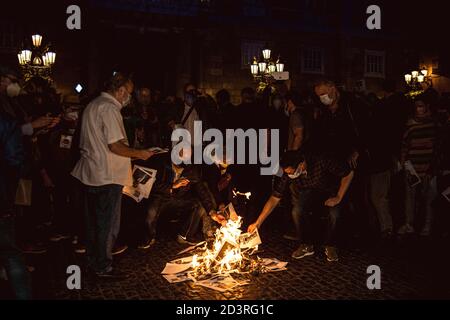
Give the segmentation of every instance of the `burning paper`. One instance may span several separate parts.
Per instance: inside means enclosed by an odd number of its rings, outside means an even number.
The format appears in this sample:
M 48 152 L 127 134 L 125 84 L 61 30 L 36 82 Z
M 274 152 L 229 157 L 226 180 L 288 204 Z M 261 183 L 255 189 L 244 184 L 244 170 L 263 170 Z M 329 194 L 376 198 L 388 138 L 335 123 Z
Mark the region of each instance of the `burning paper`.
M 203 242 L 188 248 L 178 253 L 178 255 L 193 251 L 197 254 L 191 256 L 176 259 L 166 264 L 165 268 L 161 273 L 166 280 L 171 283 L 176 283 L 186 281 L 194 281 L 195 285 L 206 287 L 221 292 L 232 290 L 237 287 L 249 284 L 249 280 L 236 280 L 235 277 L 243 277 L 249 274 L 281 271 L 286 270 L 287 262 L 283 262 L 276 259 L 260 258 L 251 254 L 258 249 L 258 245 L 262 243 L 257 229 L 251 233 L 242 233 L 240 228 L 242 223 L 242 218 L 237 215 L 232 205 L 230 203 L 225 210 L 228 220 L 227 224 L 217 229 L 214 241 L 209 243 Z

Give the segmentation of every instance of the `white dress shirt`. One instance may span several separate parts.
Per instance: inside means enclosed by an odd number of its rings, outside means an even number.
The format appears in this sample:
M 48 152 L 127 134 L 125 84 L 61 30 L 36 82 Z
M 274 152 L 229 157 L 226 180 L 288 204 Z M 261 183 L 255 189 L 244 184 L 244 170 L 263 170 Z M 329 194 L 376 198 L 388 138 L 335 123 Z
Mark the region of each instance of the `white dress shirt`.
M 127 138 L 123 123 L 123 119 L 120 111 L 122 107 L 121 103 L 108 93 L 104 92 L 87 106 L 83 113 L 82 120 L 80 144 L 81 153 L 81 157 L 71 174 L 85 185 L 94 186 L 100 186 L 109 184 L 128 185 L 132 185 L 131 160 L 130 158 L 118 155 L 110 151 L 108 145 L 122 140 L 128 146 Z

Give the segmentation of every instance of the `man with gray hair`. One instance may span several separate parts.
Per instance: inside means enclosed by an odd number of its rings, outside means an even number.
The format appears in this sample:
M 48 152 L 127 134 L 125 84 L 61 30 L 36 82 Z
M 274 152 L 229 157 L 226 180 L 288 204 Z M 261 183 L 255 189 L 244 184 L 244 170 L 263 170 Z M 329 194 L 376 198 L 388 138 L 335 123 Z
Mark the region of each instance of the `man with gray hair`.
M 112 250 L 120 228 L 120 218 L 122 187 L 128 185 L 132 185 L 131 166 L 131 158 L 146 160 L 154 154 L 147 150 L 139 150 L 130 148 L 125 131 L 120 110 L 130 102 L 133 86 L 132 79 L 116 72 L 113 77 L 107 82 L 105 92 L 88 104 L 83 114 L 80 138 L 81 157 L 72 172 L 73 176 L 82 182 L 83 188 L 86 219 L 86 242 L 88 262 L 88 267 L 100 278 L 121 279 L 126 276 L 112 269 Z

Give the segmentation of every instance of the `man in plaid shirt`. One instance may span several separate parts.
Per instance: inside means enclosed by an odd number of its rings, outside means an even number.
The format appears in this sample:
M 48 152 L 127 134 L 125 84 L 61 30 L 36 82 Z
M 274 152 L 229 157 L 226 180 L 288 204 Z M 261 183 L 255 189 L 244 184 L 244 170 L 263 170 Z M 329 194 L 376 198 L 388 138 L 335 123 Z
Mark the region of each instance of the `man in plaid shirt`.
M 292 258 L 299 259 L 314 254 L 311 221 L 311 216 L 316 217 L 320 214 L 325 214 L 327 219 L 326 235 L 324 241 L 326 257 L 328 261 L 337 261 L 338 257 L 335 245 L 336 225 L 340 210 L 340 204 L 353 178 L 353 172 L 347 163 L 341 162 L 327 157 L 310 154 L 304 154 L 298 151 L 287 151 L 279 162 L 284 174 L 280 177 L 276 177 L 271 197 L 266 203 L 256 222 L 249 226 L 248 231 L 252 232 L 261 226 L 264 221 L 278 204 L 287 188 L 291 188 L 293 217 L 299 220 L 301 243 L 298 249 L 292 254 Z

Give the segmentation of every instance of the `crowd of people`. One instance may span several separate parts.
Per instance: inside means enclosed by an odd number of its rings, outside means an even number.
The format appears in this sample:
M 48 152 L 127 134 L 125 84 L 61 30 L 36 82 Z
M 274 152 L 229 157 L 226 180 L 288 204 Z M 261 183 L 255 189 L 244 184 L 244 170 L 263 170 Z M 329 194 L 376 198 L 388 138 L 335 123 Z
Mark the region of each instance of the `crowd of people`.
M 394 82 L 386 80 L 378 95 L 350 93 L 340 90 L 334 82 L 322 78 L 307 92 L 275 90 L 270 87 L 260 93 L 249 87 L 242 90 L 240 105 L 234 105 L 227 90 L 221 90 L 213 97 L 200 90 L 193 84 L 185 84 L 182 97 L 171 95 L 165 97 L 157 90 L 134 84 L 132 78 L 119 72 L 106 81 L 103 91 L 95 97 L 72 101 L 61 98 L 49 82 L 35 77 L 24 84 L 14 70 L 2 67 L 0 93 L 0 262 L 18 298 L 26 299 L 31 297 L 29 274 L 21 253 L 42 254 L 47 251 L 49 242 L 72 241 L 74 252 L 86 255 L 87 271 L 97 278 L 118 280 L 127 277 L 113 266 L 113 256 L 122 253 L 130 246 L 148 251 L 167 229 L 160 226 L 167 221 L 178 243 L 189 244 L 211 239 L 216 228 L 226 224 L 227 218 L 224 209 L 231 201 L 249 232 L 270 230 L 263 223 L 274 210 L 280 213 L 271 217 L 287 238 L 300 244 L 291 256 L 296 260 L 314 254 L 315 248 L 324 247 L 326 259 L 331 262 L 339 260 L 337 248 L 344 237 L 360 237 L 390 245 L 394 239 L 416 234 L 423 237 L 447 237 L 450 227 L 448 198 L 443 197 L 450 184 L 450 100 L 448 95 L 440 95 L 432 88 L 412 97 L 397 91 Z M 170 153 L 155 153 L 153 147 L 172 149 L 171 133 L 178 128 L 185 128 L 194 136 L 194 121 L 202 121 L 202 128 L 279 130 L 280 173 L 273 176 L 261 176 L 258 164 L 236 165 L 228 154 L 216 154 L 213 165 L 175 164 Z M 132 165 L 156 169 L 156 177 L 149 198 L 139 202 L 122 195 L 122 188 L 132 184 Z M 192 156 L 184 151 L 179 156 L 186 159 Z

